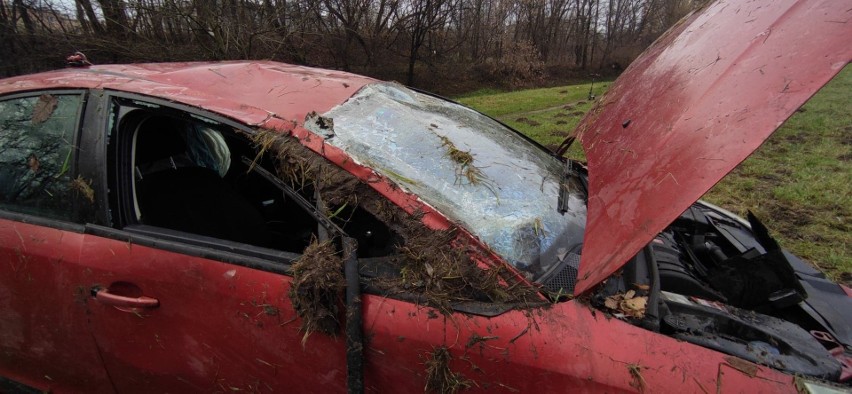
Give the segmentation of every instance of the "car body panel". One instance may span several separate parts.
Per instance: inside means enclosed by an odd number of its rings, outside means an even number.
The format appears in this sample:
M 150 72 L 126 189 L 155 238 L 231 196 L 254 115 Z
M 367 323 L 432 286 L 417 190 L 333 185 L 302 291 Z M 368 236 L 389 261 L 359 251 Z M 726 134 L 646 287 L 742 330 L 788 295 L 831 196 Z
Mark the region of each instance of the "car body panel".
M 108 377 L 99 356 L 95 342 L 89 331 L 86 307 L 89 290 L 82 279 L 88 274 L 87 262 L 79 260 L 83 234 L 65 229 L 4 219 L 0 219 L 0 260 L 5 264 L 0 264 L 0 375 L 28 385 L 50 391 L 77 392 L 112 392 Z
M 11 78 L 0 81 L 0 95 L 43 89 L 71 89 L 88 88 L 100 91 L 117 91 L 144 95 L 200 108 L 232 119 L 250 126 L 292 135 L 308 148 L 356 176 L 391 201 L 410 213 L 421 212 L 423 223 L 434 229 L 448 229 L 451 221 L 417 196 L 398 187 L 392 180 L 357 162 L 339 148 L 330 145 L 310 131 L 304 128 L 305 118 L 309 112 L 324 113 L 344 102 L 363 86 L 376 80 L 352 74 L 273 62 L 181 63 L 91 66 L 86 68 L 73 68 Z M 497 264 L 503 260 L 487 248 L 482 246 L 481 261 Z M 462 231 L 465 236 L 478 244 L 468 232 Z M 526 281 L 518 274 L 518 280 Z
M 34 229 L 21 232 L 22 222 L 0 220 L 1 244 L 15 247 L 18 237 L 31 244 L 42 238 L 66 245 L 53 251 L 75 257 L 83 271 L 68 273 L 44 300 L 63 308 L 75 307 L 72 322 L 87 321 L 88 343 L 96 342 L 109 377 L 101 377 L 100 386 L 78 391 L 294 391 L 317 392 L 343 391 L 346 387 L 346 340 L 315 333 L 305 340 L 288 296 L 292 278 L 280 271 L 256 269 L 227 262 L 220 249 L 186 254 L 156 236 L 142 243 L 122 229 L 108 229 L 112 236 Z M 453 356 L 449 369 L 475 381 L 470 391 L 698 392 L 795 392 L 793 376 L 635 326 L 592 308 L 584 298 L 510 311 L 489 318 L 456 311 L 443 315 L 430 307 L 381 295 L 363 294 L 364 366 L 366 390 L 408 392 L 423 390 L 429 353 L 445 345 Z M 432 229 L 448 229 L 454 225 L 436 209 L 306 128 L 304 119 L 312 111 L 326 113 L 372 80 L 347 74 L 271 63 L 226 62 L 171 65 L 102 66 L 21 77 L 0 82 L 0 94 L 51 88 L 93 88 L 108 96 L 116 91 L 131 92 L 208 110 L 252 127 L 274 130 L 297 138 L 301 144 L 354 175 L 409 213 L 423 213 L 422 221 Z M 628 165 L 632 146 L 608 133 L 607 127 L 587 128 L 581 138 L 589 151 L 592 171 L 606 164 L 627 172 L 592 177 L 594 189 L 589 204 L 599 210 L 596 217 L 629 226 L 633 217 L 606 217 L 607 208 L 621 215 L 636 208 L 639 221 L 651 208 L 623 205 L 624 198 L 643 195 L 635 190 L 643 179 L 622 180 L 622 175 L 648 168 Z M 587 121 L 598 117 L 599 124 L 618 121 L 615 133 L 669 118 L 644 119 L 632 111 L 640 101 L 630 83 L 619 83 Z M 800 85 L 793 79 L 781 87 L 793 98 L 775 101 L 781 108 L 754 124 L 779 123 L 824 80 L 819 79 Z M 123 310 L 101 303 L 85 290 L 106 288 L 120 295 L 153 297 L 160 303 L 155 309 Z M 657 58 L 666 58 L 672 68 L 678 55 L 665 46 L 687 45 L 673 34 L 663 38 L 637 66 L 627 71 L 628 80 L 638 81 Z M 616 239 L 597 228 L 587 247 L 612 249 L 614 257 L 631 247 L 629 234 Z M 712 110 L 686 106 L 682 112 L 674 108 L 686 95 L 661 99 L 674 125 L 689 124 L 683 113 L 708 115 Z M 503 261 L 462 227 L 457 233 L 468 240 L 474 260 L 489 266 Z M 721 30 L 722 3 L 688 20 L 674 32 L 698 26 L 701 19 Z M 694 82 L 711 92 L 713 112 L 735 106 L 713 95 L 732 92 L 729 85 L 714 88 L 714 79 Z M 675 163 L 663 162 L 662 181 L 675 180 L 675 186 L 649 183 L 669 196 L 679 193 Z M 63 376 L 52 371 L 51 379 L 31 380 L 22 373 L 10 377 L 35 387 L 65 391 L 49 381 Z M 656 152 L 671 148 L 648 140 L 642 166 L 661 165 Z M 587 268 L 584 285 L 594 285 L 594 277 L 613 267 L 612 258 L 598 272 Z M 632 195 L 609 195 L 600 182 L 609 179 L 617 186 L 613 193 L 628 190 Z M 682 62 L 701 64 L 707 54 L 693 53 Z M 714 64 L 694 72 L 717 72 L 715 64 L 725 64 L 714 51 Z M 683 85 L 682 91 L 693 82 L 671 77 L 666 83 Z M 33 287 L 26 301 L 45 293 L 41 287 Z M 636 227 L 653 235 L 652 221 Z M 758 145 L 764 137 L 750 137 L 745 146 Z M 114 164 L 102 154 L 97 168 Z M 20 266 L 0 267 L 14 277 Z M 714 136 L 720 135 L 716 125 L 704 119 Z M 625 129 L 620 117 L 635 117 Z M 93 185 L 107 188 L 105 175 Z M 97 368 L 86 366 L 85 374 L 97 375 Z M 777 5 L 758 2 L 774 13 Z M 625 160 L 603 160 L 605 153 Z M 92 350 L 84 350 L 80 357 L 92 358 Z M 16 261 L 11 248 L 5 260 Z M 657 85 L 642 85 L 656 94 Z M 795 78 L 805 71 L 793 66 Z M 85 140 L 103 141 L 102 134 Z M 152 108 L 168 104 L 145 102 Z M 828 80 L 830 71 L 816 76 Z M 514 270 L 518 282 L 526 280 Z M 610 105 L 621 112 L 608 113 Z
M 345 386 L 345 341 L 315 333 L 303 349 L 299 345 L 303 335 L 288 295 L 292 277 L 141 245 L 138 239 L 127 241 L 87 235 L 83 244 L 81 257 L 91 269 L 86 286 L 97 284 L 119 295 L 150 297 L 159 300 L 159 306 L 151 309 L 122 310 L 90 298 L 86 304 L 92 331 L 115 389 L 119 392 L 205 392 L 246 390 L 251 391 L 312 391 L 319 383 L 331 390 L 343 390 Z M 319 371 L 326 375 L 325 380 L 282 378 L 314 376 Z
M 86 235 L 81 256 L 91 268 L 85 279 L 106 286 L 119 282 L 137 284 L 143 295 L 160 300 L 158 308 L 129 312 L 90 299 L 85 303 L 92 331 L 117 392 L 253 390 L 257 391 L 340 392 L 345 390 L 345 340 L 315 333 L 306 338 L 303 346 L 298 320 L 287 296 L 291 283 L 291 277 L 139 245 L 139 240 L 128 242 Z M 426 363 L 437 346 L 446 346 L 452 355 L 451 370 L 474 382 L 470 392 L 563 391 L 568 387 L 581 392 L 633 392 L 638 391 L 699 392 L 720 386 L 722 392 L 793 392 L 792 376 L 642 329 L 603 315 L 577 300 L 531 311 L 511 311 L 489 319 L 462 313 L 443 315 L 431 308 L 378 295 L 363 294 L 363 325 L 368 342 L 365 349 L 365 389 L 379 391 L 413 392 L 422 390 L 426 376 Z M 677 367 L 670 364 L 670 356 L 678 357 Z
M 848 43 L 852 30 L 847 2 L 828 1 L 797 1 L 715 2 L 681 21 L 643 53 L 625 72 L 583 120 L 576 130 L 588 157 L 589 177 L 588 213 L 585 241 L 575 294 L 583 293 L 616 271 L 676 217 L 750 154 L 788 117 L 852 59 L 852 47 Z
M 64 88 L 87 88 L 124 91 L 157 97 L 203 108 L 251 125 L 262 125 L 265 121 L 275 118 L 301 123 L 309 112 L 323 113 L 347 99 L 364 85 L 375 80 L 353 74 L 270 62 L 223 62 L 219 63 L 185 63 L 118 65 L 106 65 L 60 70 L 6 79 L 0 83 L 0 94 L 15 91 Z
M 450 370 L 476 382 L 463 392 L 691 392 L 795 392 L 792 376 L 736 358 L 660 335 L 607 316 L 576 300 L 530 311 L 513 311 L 488 319 L 459 313 L 443 316 L 409 303 L 368 295 L 364 300 L 365 334 L 371 338 L 368 349 L 365 387 L 383 391 L 382 382 L 394 381 L 393 391 L 413 392 L 422 390 L 425 377 L 424 365 L 437 344 L 445 345 L 452 355 Z M 419 364 L 418 368 L 408 371 L 405 366 Z

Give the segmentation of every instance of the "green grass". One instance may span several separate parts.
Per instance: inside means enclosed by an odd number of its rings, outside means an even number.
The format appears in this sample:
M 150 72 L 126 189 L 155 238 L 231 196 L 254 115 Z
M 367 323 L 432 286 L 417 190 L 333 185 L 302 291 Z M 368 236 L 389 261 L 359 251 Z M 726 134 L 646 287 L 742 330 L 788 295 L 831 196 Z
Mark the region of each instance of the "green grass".
M 852 104 L 852 67 L 847 67 L 796 113 L 751 156 L 705 195 L 705 199 L 742 215 L 749 209 L 763 220 L 785 247 L 847 285 L 852 284 L 852 200 Z
M 704 199 L 744 216 L 749 209 L 763 220 L 784 247 L 823 270 L 836 280 L 852 285 L 852 176 L 852 96 L 852 67 L 847 67 L 798 111 L 751 156 L 705 195 Z M 508 92 L 481 90 L 456 98 L 461 102 L 500 120 L 548 147 L 554 148 L 571 132 L 592 103 L 588 100 L 589 84 Z M 597 97 L 610 85 L 609 81 L 594 84 L 594 93 Z M 569 157 L 584 159 L 577 142 L 568 153 Z
M 610 80 L 600 82 L 550 88 L 534 89 L 502 93 L 487 89 L 479 90 L 456 99 L 462 103 L 498 119 L 547 147 L 554 149 L 570 134 L 582 117 L 591 107 L 593 103 L 588 96 L 591 87 L 593 95 L 600 96 L 610 84 Z M 578 142 L 568 153 L 569 157 L 583 159 L 584 155 Z

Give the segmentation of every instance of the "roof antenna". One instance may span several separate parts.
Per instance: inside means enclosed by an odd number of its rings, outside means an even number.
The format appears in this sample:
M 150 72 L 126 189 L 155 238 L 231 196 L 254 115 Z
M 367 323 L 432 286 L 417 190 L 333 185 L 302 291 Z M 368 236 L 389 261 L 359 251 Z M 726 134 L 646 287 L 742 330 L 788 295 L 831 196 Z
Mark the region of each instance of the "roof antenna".
M 88 61 L 86 55 L 78 51 L 73 54 L 65 58 L 66 66 L 69 67 L 87 67 L 92 65 L 92 63 Z

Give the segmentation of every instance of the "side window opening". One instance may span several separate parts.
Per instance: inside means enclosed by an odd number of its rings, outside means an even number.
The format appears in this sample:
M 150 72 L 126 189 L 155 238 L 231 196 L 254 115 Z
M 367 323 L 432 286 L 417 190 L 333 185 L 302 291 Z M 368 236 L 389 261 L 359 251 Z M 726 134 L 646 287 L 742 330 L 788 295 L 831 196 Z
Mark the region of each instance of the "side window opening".
M 517 286 L 516 279 L 499 266 L 481 267 L 470 253 L 472 245 L 452 229 L 442 231 L 429 229 L 422 223 L 418 214 L 409 214 L 386 199 L 368 185 L 298 142 L 295 137 L 270 131 L 236 128 L 178 110 L 161 107 L 138 106 L 128 101 L 115 110 L 118 136 L 110 139 L 113 160 L 120 175 L 109 177 L 120 197 L 110 197 L 119 213 L 117 227 L 193 246 L 273 260 L 277 251 L 305 255 L 325 240 L 313 212 L 320 212 L 321 221 L 330 220 L 348 236 L 358 241 L 357 257 L 362 280 L 379 293 L 423 298 L 427 304 L 448 312 L 457 302 L 474 301 L 511 305 L 537 300 L 535 290 L 526 286 Z M 288 261 L 296 265 L 303 261 L 302 257 L 290 256 Z M 337 244 L 340 238 L 332 236 L 330 240 Z M 342 245 L 335 245 L 338 254 Z
M 43 94 L 38 96 L 23 97 L 0 101 L 0 208 L 15 212 L 68 221 L 85 221 L 85 213 L 93 213 L 94 195 L 88 182 L 73 177 L 76 154 L 75 139 L 78 131 L 83 98 L 82 94 Z
M 118 124 L 129 145 L 125 151 L 131 157 L 124 171 L 131 181 L 122 183 L 132 191 L 126 208 L 127 224 L 141 224 L 277 250 L 300 253 L 318 236 L 318 224 L 314 218 L 283 193 L 279 187 L 249 168 L 254 164 L 270 170 L 275 168 L 276 159 L 267 154 L 261 154 L 247 133 L 181 113 L 138 109 L 124 114 Z M 359 241 L 358 257 L 377 257 L 391 254 L 395 246 L 391 231 L 380 221 L 359 207 L 336 207 L 329 217 Z M 308 185 L 297 191 L 310 201 L 315 201 L 312 188 Z M 251 164 L 244 162 L 247 157 Z

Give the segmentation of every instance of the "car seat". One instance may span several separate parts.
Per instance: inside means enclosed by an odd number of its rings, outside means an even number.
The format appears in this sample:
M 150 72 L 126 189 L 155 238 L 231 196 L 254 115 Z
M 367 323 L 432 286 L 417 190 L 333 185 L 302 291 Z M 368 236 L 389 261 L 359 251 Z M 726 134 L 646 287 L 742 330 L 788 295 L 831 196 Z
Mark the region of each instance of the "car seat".
M 228 240 L 262 246 L 270 246 L 273 240 L 263 217 L 243 196 L 221 177 L 219 171 L 200 165 L 190 157 L 190 151 L 205 148 L 196 146 L 188 147 L 187 140 L 197 143 L 199 139 L 186 137 L 197 125 L 184 120 L 162 116 L 154 116 L 143 121 L 138 128 L 135 143 L 135 171 L 137 198 L 141 214 L 141 222 L 145 224 Z

